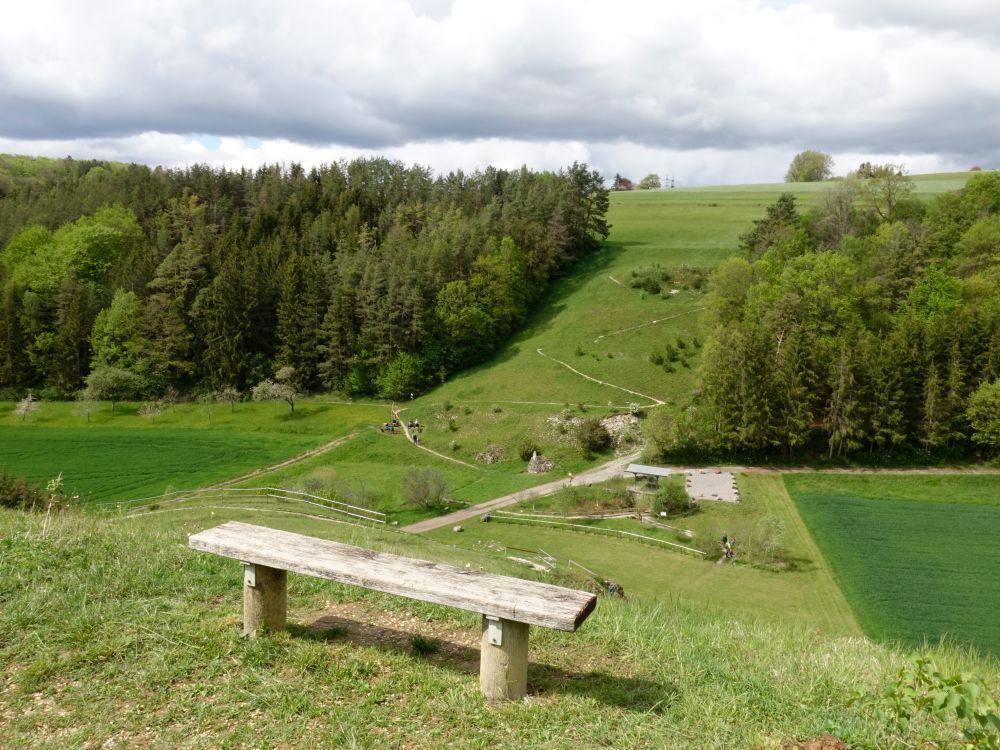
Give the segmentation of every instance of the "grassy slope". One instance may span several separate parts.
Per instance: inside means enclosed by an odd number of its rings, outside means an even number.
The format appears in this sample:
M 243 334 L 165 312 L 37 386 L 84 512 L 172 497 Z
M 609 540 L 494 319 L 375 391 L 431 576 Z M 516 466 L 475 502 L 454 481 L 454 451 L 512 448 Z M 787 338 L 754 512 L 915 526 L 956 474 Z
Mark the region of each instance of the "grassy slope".
M 184 535 L 207 524 L 209 515 L 127 521 L 74 516 L 57 517 L 45 536 L 42 516 L 0 513 L 0 744 L 8 748 L 125 747 L 364 747 L 575 748 L 584 747 L 687 748 L 778 747 L 783 739 L 833 732 L 857 746 L 892 747 L 883 725 L 862 705 L 848 705 L 855 688 L 878 688 L 902 662 L 901 654 L 857 638 L 833 638 L 809 628 L 725 618 L 680 602 L 602 601 L 594 614 L 575 635 L 534 629 L 526 703 L 489 706 L 479 696 L 476 657 L 478 617 L 294 575 L 290 580 L 291 632 L 247 640 L 240 637 L 239 563 L 187 550 Z M 502 571 L 511 570 L 490 551 L 460 550 L 415 537 L 275 516 L 270 524 L 413 555 Z M 998 666 L 949 651 L 937 654 L 948 670 L 971 669 L 996 685 Z M 410 647 L 414 635 L 434 638 L 440 650 L 421 658 Z M 917 723 L 919 733 L 946 739 L 954 729 Z
M 134 404 L 119 405 L 113 415 L 106 406 L 88 417 L 74 413 L 74 404 L 43 402 L 40 411 L 24 422 L 12 414 L 10 403 L 0 409 L 0 466 L 42 484 L 61 472 L 67 492 L 80 494 L 85 501 L 123 500 L 158 494 L 170 488 L 182 489 L 224 480 L 259 467 L 273 464 L 347 434 L 381 417 L 385 407 L 302 402 L 293 416 L 282 404 L 241 404 L 232 412 L 227 404 L 208 408 L 186 403 L 172 407 L 153 420 L 140 417 Z
M 1000 568 L 1000 547 L 995 543 L 1000 534 L 1000 476 L 835 476 L 825 475 L 789 475 L 785 481 L 843 587 L 867 633 L 883 639 L 897 639 L 914 646 L 929 638 L 933 642 L 944 636 L 971 643 L 1000 655 L 1000 628 L 996 622 L 1000 606 L 1000 590 L 996 585 L 996 573 Z
M 747 539 L 764 516 L 778 517 L 785 525 L 785 547 L 789 558 L 794 561 L 795 571 L 779 573 L 738 564 L 722 565 L 686 554 L 609 537 L 536 526 L 470 522 L 460 536 L 447 529 L 431 533 L 434 539 L 475 548 L 498 542 L 511 548 L 507 554 L 525 556 L 520 550 L 544 550 L 557 558 L 564 567 L 572 559 L 605 578 L 617 580 L 630 595 L 647 599 L 696 603 L 714 611 L 747 619 L 794 622 L 832 634 L 859 634 L 859 627 L 830 573 L 829 567 L 810 537 L 777 475 L 749 475 L 738 478 L 744 500 L 740 505 L 703 503 L 703 512 L 677 521 L 677 525 L 695 530 L 701 538 L 717 539 L 727 532 L 739 539 Z M 617 521 L 598 524 L 677 542 L 673 533 L 640 528 L 635 522 Z M 518 509 L 531 512 L 531 502 Z

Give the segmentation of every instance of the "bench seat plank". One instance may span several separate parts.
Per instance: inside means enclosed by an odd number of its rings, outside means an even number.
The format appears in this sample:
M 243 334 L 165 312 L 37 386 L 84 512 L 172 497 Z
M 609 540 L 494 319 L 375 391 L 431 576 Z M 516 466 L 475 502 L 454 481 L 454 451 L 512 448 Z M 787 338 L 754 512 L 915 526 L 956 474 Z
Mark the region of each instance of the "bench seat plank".
M 524 623 L 573 632 L 596 607 L 596 595 L 543 583 L 464 569 L 449 565 L 383 553 L 288 532 L 237 522 L 229 522 L 188 537 L 190 548 L 246 562 L 294 572 Z

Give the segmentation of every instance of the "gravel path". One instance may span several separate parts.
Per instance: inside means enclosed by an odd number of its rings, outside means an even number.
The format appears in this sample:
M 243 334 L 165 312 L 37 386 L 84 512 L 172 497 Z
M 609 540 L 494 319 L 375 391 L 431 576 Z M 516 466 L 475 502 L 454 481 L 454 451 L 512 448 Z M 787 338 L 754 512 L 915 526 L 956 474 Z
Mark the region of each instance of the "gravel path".
M 413 533 L 420 533 L 443 527 L 457 524 L 468 519 L 478 517 L 489 511 L 504 507 L 530 498 L 551 494 L 567 486 L 568 481 L 565 477 L 550 482 L 510 494 L 435 518 L 422 521 L 406 526 L 401 530 Z M 619 476 L 627 465 L 638 459 L 640 453 L 636 452 L 619 458 L 575 476 L 573 480 L 573 485 L 584 485 L 607 480 L 615 476 Z

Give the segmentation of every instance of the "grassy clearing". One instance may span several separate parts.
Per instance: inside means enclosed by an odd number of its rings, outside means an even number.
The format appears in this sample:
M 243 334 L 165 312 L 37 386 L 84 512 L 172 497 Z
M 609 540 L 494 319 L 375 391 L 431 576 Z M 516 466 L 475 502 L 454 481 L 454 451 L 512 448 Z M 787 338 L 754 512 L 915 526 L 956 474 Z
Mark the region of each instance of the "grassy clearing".
M 883 725 L 864 706 L 847 704 L 856 687 L 877 689 L 903 660 L 900 654 L 857 638 L 829 638 L 809 628 L 723 617 L 679 602 L 603 601 L 577 634 L 533 631 L 529 671 L 529 698 L 521 704 L 486 705 L 478 692 L 476 644 L 480 628 L 477 616 L 371 593 L 300 576 L 289 577 L 291 631 L 247 640 L 240 637 L 240 564 L 186 549 L 186 535 L 208 519 L 195 517 L 161 526 L 149 518 L 128 522 L 72 515 L 60 517 L 43 538 L 42 517 L 0 512 L 0 744 L 5 747 L 59 748 L 93 746 L 233 747 L 542 748 L 617 747 L 778 748 L 783 739 L 832 732 L 856 746 L 891 747 Z M 418 538 L 331 525 L 313 533 L 412 555 L 505 570 L 492 556 L 446 547 Z M 952 650 L 937 655 L 948 668 L 969 668 L 996 684 L 998 667 Z M 919 722 L 921 737 L 954 739 L 954 727 Z M 436 642 L 437 648 L 416 650 L 417 636 Z
M 944 637 L 966 642 L 1000 655 L 1000 628 L 996 614 L 1000 609 L 1000 590 L 996 585 L 996 571 L 1000 569 L 1000 549 L 995 542 L 1000 535 L 1000 476 L 861 476 L 857 475 L 787 475 L 785 482 L 835 572 L 865 631 L 873 636 L 914 645 Z
M 726 616 L 796 622 L 833 634 L 856 634 L 860 630 L 830 571 L 802 523 L 789 496 L 777 475 L 748 475 L 737 478 L 744 501 L 737 505 L 703 502 L 701 512 L 670 523 L 696 531 L 695 547 L 708 538 L 714 543 L 724 532 L 746 541 L 760 528 L 760 521 L 769 515 L 779 519 L 784 529 L 784 557 L 792 562 L 792 569 L 778 572 L 756 568 L 743 564 L 718 564 L 683 553 L 628 541 L 576 531 L 535 526 L 469 522 L 461 535 L 445 529 L 430 534 L 439 541 L 487 550 L 494 543 L 516 550 L 508 553 L 517 556 L 520 550 L 544 550 L 557 558 L 566 570 L 573 570 L 566 561 L 572 559 L 605 578 L 614 579 L 624 586 L 629 595 L 649 600 L 694 602 Z M 644 528 L 632 520 L 585 522 L 605 528 L 621 529 L 671 541 L 681 541 L 672 531 Z M 558 496 L 522 503 L 513 509 L 525 511 L 566 508 L 565 500 Z
M 515 458 L 520 466 L 518 471 L 510 461 L 498 465 L 469 467 L 435 456 L 408 444 L 404 435 L 389 436 L 370 427 L 350 441 L 328 452 L 267 475 L 267 481 L 277 486 L 302 489 L 312 492 L 334 491 L 347 497 L 353 496 L 368 506 L 390 514 L 390 518 L 402 525 L 440 514 L 439 510 L 406 507 L 402 491 L 403 477 L 414 468 L 432 467 L 444 476 L 449 488 L 448 498 L 462 504 L 479 502 L 532 486 L 546 479 L 545 475 L 527 474 L 523 462 Z M 260 478 L 245 482 L 240 486 L 260 486 Z

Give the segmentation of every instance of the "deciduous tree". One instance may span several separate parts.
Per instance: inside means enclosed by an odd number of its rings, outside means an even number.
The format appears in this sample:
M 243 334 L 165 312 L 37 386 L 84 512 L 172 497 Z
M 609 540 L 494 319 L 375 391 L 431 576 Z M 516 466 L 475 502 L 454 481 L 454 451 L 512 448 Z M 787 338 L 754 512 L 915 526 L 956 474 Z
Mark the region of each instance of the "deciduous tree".
M 833 157 L 829 154 L 814 150 L 805 150 L 794 157 L 785 176 L 785 182 L 814 182 L 828 179 L 832 176 Z

